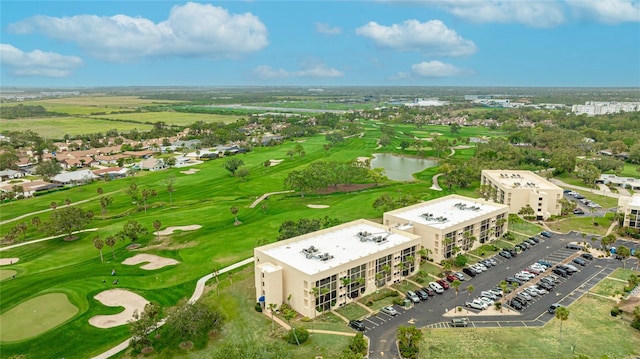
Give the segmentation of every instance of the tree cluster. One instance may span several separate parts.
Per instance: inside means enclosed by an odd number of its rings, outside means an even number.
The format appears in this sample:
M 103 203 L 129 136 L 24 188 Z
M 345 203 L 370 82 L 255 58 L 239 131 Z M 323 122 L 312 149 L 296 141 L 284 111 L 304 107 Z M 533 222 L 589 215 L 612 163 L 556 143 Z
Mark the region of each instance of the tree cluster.
M 285 180 L 284 183 L 287 188 L 299 191 L 303 197 L 305 192 L 326 189 L 330 186 L 338 187 L 338 184 L 350 184 L 364 181 L 372 177 L 370 169 L 365 165 L 356 161 L 350 162 L 333 162 L 317 161 L 312 163 L 304 170 L 291 171 Z
M 278 241 L 294 237 L 308 233 L 335 226 L 342 222 L 338 219 L 326 217 L 319 219 L 312 219 L 302 218 L 296 221 L 289 220 L 282 223 L 279 229 L 279 235 L 277 238 Z
M 401 194 L 396 197 L 392 197 L 386 193 L 381 196 L 375 199 L 372 205 L 375 210 L 381 210 L 385 212 L 415 204 L 419 202 L 419 198 L 416 197 L 410 194 Z

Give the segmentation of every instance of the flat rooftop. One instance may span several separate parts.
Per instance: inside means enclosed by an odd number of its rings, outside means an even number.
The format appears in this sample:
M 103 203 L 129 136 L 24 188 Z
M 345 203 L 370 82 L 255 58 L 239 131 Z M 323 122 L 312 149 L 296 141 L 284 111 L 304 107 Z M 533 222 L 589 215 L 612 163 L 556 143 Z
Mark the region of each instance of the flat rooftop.
M 631 199 L 628 203 L 628 206 L 640 207 L 640 194 L 634 194 Z
M 507 209 L 506 205 L 490 203 L 480 200 L 469 199 L 457 196 L 448 196 L 442 198 L 404 208 L 390 212 L 389 214 L 407 221 L 411 223 L 424 225 L 439 229 L 445 229 L 490 213 L 498 210 Z
M 491 178 L 505 187 L 514 188 L 530 189 L 553 190 L 557 190 L 561 191 L 563 189 L 542 177 L 530 171 L 518 170 L 483 170 L 482 173 L 486 176 Z
M 357 222 L 350 225 L 336 227 L 313 233 L 308 237 L 274 246 L 270 245 L 260 251 L 309 275 L 316 274 L 333 268 L 371 255 L 386 249 L 392 248 L 414 240 L 415 236 L 408 234 L 392 233 L 384 231 L 381 227 L 361 222 Z M 368 233 L 371 240 L 362 241 L 357 233 Z M 320 258 L 326 254 L 333 256 L 325 260 Z M 380 237 L 387 238 L 377 243 L 375 239 Z M 308 251 L 312 246 L 316 251 Z

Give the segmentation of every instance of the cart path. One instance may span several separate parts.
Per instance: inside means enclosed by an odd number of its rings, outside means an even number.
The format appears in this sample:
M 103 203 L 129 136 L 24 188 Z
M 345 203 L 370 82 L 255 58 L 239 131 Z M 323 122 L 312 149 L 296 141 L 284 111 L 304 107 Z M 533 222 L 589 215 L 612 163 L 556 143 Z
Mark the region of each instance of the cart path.
M 267 198 L 272 195 L 280 194 L 291 193 L 295 191 L 293 190 L 288 190 L 290 191 L 285 191 L 266 193 L 264 194 L 253 202 L 249 207 L 249 208 L 253 208 L 258 205 L 261 201 Z
M 59 234 L 61 235 L 57 235 L 40 239 L 24 242 L 12 245 L 7 246 L 0 248 L 0 251 L 10 250 L 11 249 L 27 245 L 41 242 L 61 237 L 67 235 L 65 234 Z M 72 234 L 75 234 L 87 232 L 93 232 L 98 230 L 98 228 L 89 228 L 91 229 L 86 229 L 72 232 Z

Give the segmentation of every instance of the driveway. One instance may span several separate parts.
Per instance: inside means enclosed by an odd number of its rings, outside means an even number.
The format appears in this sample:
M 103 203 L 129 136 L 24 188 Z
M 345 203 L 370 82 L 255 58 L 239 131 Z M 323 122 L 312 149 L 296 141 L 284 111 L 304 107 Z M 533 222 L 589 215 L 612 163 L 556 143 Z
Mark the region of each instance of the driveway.
M 571 304 L 618 267 L 622 267 L 622 261 L 608 258 L 589 261 L 585 267 L 580 267 L 578 272 L 566 279 L 562 279 L 552 292 L 534 299 L 519 315 L 499 316 L 476 316 L 465 314 L 460 315 L 469 317 L 469 327 L 519 327 L 542 326 L 554 317 L 545 310 L 552 304 L 557 302 L 566 305 Z M 370 359 L 400 358 L 395 343 L 397 326 L 402 325 L 414 325 L 420 328 L 442 328 L 449 327 L 450 318 L 442 315 L 455 306 L 455 291 L 451 289 L 424 302 L 419 303 L 408 309 L 395 306 L 400 314 L 394 318 L 381 313 L 365 319 L 366 333 L 370 340 Z M 545 259 L 555 264 L 574 255 L 577 251 L 564 248 L 571 241 L 582 241 L 581 233 L 571 232 L 567 235 L 553 234 L 551 238 L 541 238 L 540 243 L 510 259 L 505 259 L 499 256 L 494 257 L 498 264 L 473 278 L 467 278 L 460 287 L 457 304 L 462 306 L 468 298 L 467 286 L 472 285 L 476 288 L 471 297 L 479 296 L 480 291 L 489 289 L 497 285 L 501 281 L 541 259 Z M 635 259 L 628 259 L 627 267 L 635 264 Z M 617 241 L 617 245 L 623 244 L 623 241 Z

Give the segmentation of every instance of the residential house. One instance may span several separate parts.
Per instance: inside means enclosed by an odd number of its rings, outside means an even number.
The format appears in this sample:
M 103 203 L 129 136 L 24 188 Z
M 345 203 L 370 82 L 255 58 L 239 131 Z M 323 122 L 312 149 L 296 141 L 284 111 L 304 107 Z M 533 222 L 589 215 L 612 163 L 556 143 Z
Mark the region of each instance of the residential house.
M 152 157 L 144 160 L 139 163 L 139 168 L 142 170 L 155 171 L 162 170 L 168 168 L 168 167 L 162 159 L 157 159 Z
M 51 182 L 69 186 L 80 185 L 90 182 L 95 179 L 100 178 L 87 169 L 85 170 L 81 170 L 70 172 L 62 173 L 55 176 L 51 178 Z

